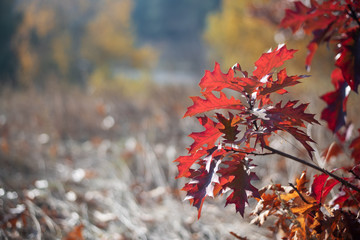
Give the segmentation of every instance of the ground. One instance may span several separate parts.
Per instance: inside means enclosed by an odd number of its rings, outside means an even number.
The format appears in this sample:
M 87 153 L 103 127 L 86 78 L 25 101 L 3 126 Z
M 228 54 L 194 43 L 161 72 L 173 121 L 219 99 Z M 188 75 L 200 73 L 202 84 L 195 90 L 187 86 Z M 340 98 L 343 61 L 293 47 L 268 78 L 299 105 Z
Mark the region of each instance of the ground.
M 186 135 L 197 128 L 192 119 L 181 119 L 189 102 L 188 97 L 193 91 L 183 86 L 169 86 L 153 87 L 146 95 L 137 99 L 112 92 L 95 93 L 77 89 L 66 89 L 52 86 L 42 90 L 31 89 L 14 91 L 9 89 L 1 94 L 0 127 L 1 131 L 0 192 L 0 239 L 234 239 L 230 232 L 241 235 L 253 230 L 248 239 L 260 239 L 267 231 L 250 225 L 230 207 L 225 208 L 223 199 L 206 201 L 201 220 L 197 220 L 197 210 L 184 201 L 184 192 L 180 191 L 184 181 L 175 179 L 177 168 L 173 161 L 180 155 L 185 153 L 185 148 L 192 141 Z
M 187 96 L 198 95 L 196 87 L 161 85 L 153 85 L 141 94 L 130 96 L 115 89 L 108 89 L 100 92 L 67 87 L 49 86 L 43 89 L 11 90 L 4 90 L 0 96 L 0 239 L 203 239 L 234 239 L 230 232 L 251 239 L 267 239 L 272 237 L 265 227 L 261 228 L 248 224 L 251 220 L 246 212 L 244 220 L 235 210 L 234 206 L 224 207 L 225 198 L 205 200 L 201 218 L 197 220 L 197 210 L 184 200 L 185 193 L 180 191 L 185 180 L 175 178 L 177 171 L 174 161 L 178 156 L 186 154 L 186 149 L 192 141 L 188 136 L 191 132 L 201 130 L 193 118 L 182 118 L 191 101 Z M 277 157 L 261 156 L 253 162 L 259 166 L 257 173 L 264 182 L 287 184 L 303 170 L 292 163 Z M 272 142 L 272 146 L 282 149 L 286 145 L 301 154 L 286 137 L 278 136 Z M 328 139 L 329 136 L 317 134 L 318 139 Z M 262 182 L 253 182 L 257 186 L 263 186 Z M 255 206 L 255 202 L 250 201 L 250 206 Z

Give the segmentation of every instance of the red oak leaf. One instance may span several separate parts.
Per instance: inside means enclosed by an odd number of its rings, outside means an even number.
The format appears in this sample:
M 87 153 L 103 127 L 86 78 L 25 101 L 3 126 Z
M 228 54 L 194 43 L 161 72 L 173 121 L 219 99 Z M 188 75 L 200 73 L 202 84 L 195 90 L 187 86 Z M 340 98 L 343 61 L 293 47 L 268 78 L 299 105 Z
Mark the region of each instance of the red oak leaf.
M 331 200 L 332 205 L 340 204 L 339 205 L 340 208 L 346 207 L 356 209 L 356 212 L 359 208 L 360 196 L 360 192 L 349 187 L 344 185 L 341 185 L 340 189 L 341 191 L 337 193 L 335 197 Z M 356 186 L 359 187 L 360 171 L 360 164 L 354 164 L 353 166 L 347 167 L 341 167 L 341 169 L 352 174 L 348 177 L 342 177 L 343 180 L 347 182 L 351 183 Z
M 234 178 L 234 176 L 222 176 L 220 177 L 219 178 L 219 182 L 214 184 L 214 187 L 213 192 L 214 196 L 217 196 L 222 194 L 228 190 L 225 188 L 224 187 L 227 183 L 232 181 Z
M 222 92 L 220 92 L 220 94 L 219 98 L 215 96 L 212 92 L 204 92 L 203 95 L 206 98 L 204 99 L 197 96 L 191 98 L 193 101 L 193 105 L 188 108 L 186 113 L 185 113 L 184 117 L 191 116 L 213 110 L 218 109 L 228 109 L 241 110 L 245 110 L 245 108 L 240 100 L 233 98 L 235 97 L 227 98 L 227 96 Z
M 340 40 L 340 46 L 338 56 L 339 56 L 336 61 L 336 66 L 340 68 L 342 72 L 344 78 L 353 91 L 357 92 L 358 86 L 360 83 L 360 38 L 359 29 L 358 27 L 346 33 L 346 37 Z
M 322 175 L 316 175 L 312 184 L 311 189 L 312 190 L 311 195 L 316 199 L 318 203 L 323 203 L 329 193 L 339 182 L 338 180 L 332 179 L 328 180 L 328 178 L 329 176 L 325 174 L 320 174 Z
M 277 49 L 273 51 L 266 53 L 262 54 L 262 55 L 255 63 L 256 68 L 253 72 L 253 74 L 260 82 L 263 77 L 265 77 L 270 74 L 273 69 L 282 66 L 286 60 L 293 58 L 293 54 L 297 51 L 292 49 L 288 50 L 285 45 L 281 46 L 280 44 Z
M 308 104 L 299 104 L 296 108 L 295 105 L 299 102 L 297 101 L 291 101 L 287 102 L 282 108 L 282 103 L 281 101 L 278 103 L 272 108 L 267 109 L 267 117 L 269 117 L 273 124 L 275 124 L 274 123 L 283 125 L 296 126 L 305 127 L 304 121 L 305 122 L 307 122 L 311 124 L 314 123 L 319 124 L 319 122 L 314 118 L 315 114 L 313 114 L 305 113 L 305 111 L 308 106 Z
M 336 1 L 324 1 L 320 4 L 315 1 L 311 1 L 311 6 L 309 7 L 305 6 L 301 1 L 295 1 L 295 10 L 287 9 L 285 16 L 280 25 L 281 27 L 286 28 L 290 27 L 294 33 L 302 28 L 307 35 L 313 34 L 313 40 L 309 43 L 307 47 L 309 51 L 306 60 L 306 67 L 309 69 L 314 54 L 317 49 L 319 44 L 324 42 L 328 42 L 333 39 L 337 40 L 340 36 L 348 31 L 348 27 L 353 19 L 346 14 L 340 14 L 348 11 L 349 6 L 357 9 L 355 3 Z
M 311 63 L 316 51 L 318 48 L 319 43 L 315 41 L 310 42 L 307 46 L 308 52 L 305 62 L 305 66 L 307 71 L 309 72 L 310 70 Z
M 333 21 L 329 21 L 329 23 L 325 24 L 324 28 L 319 28 L 313 31 L 313 38 L 307 46 L 308 52 L 305 62 L 305 64 L 307 71 L 310 71 L 310 66 L 313 58 L 320 44 L 324 42 L 329 42 L 333 36 L 334 32 L 335 24 L 335 20 L 338 18 L 334 18 Z M 316 26 L 315 24 L 311 24 L 311 25 Z
M 231 113 L 229 113 L 229 119 L 226 118 L 222 115 L 218 113 L 216 113 L 217 118 L 222 125 L 222 127 L 220 124 L 219 131 L 221 132 L 225 135 L 223 136 L 227 142 L 232 142 L 236 141 L 237 135 L 240 131 L 238 129 L 238 125 L 239 123 L 242 119 L 238 116 L 236 114 L 235 118 L 234 115 Z
M 312 9 L 305 6 L 302 2 L 298 1 L 297 1 L 293 4 L 295 4 L 295 10 L 288 9 L 287 8 L 285 12 L 285 16 L 283 19 L 280 24 L 281 27 L 286 28 L 290 27 L 294 33 L 295 32 L 298 31 L 309 17 L 311 17 L 309 13 Z
M 328 124 L 328 128 L 332 130 L 333 132 L 337 132 L 341 127 L 345 125 L 346 108 L 346 104 L 350 90 L 346 82 L 343 77 L 341 70 L 337 68 L 332 72 L 331 79 L 332 77 L 332 82 L 335 87 L 335 91 L 327 93 L 320 97 L 327 103 L 327 107 L 322 111 L 321 115 L 321 119 L 325 120 Z
M 220 91 L 225 88 L 228 88 L 240 92 L 244 90 L 243 86 L 244 84 L 241 85 L 238 78 L 234 78 L 234 71 L 231 67 L 227 74 L 222 73 L 220 67 L 220 65 L 216 62 L 215 64 L 214 71 L 211 72 L 207 70 L 204 76 L 201 80 L 199 86 L 200 86 L 202 91 L 208 92 L 215 91 Z
M 360 196 L 359 192 L 350 189 L 346 189 L 346 187 L 343 187 L 343 191 L 340 191 L 337 195 L 332 201 L 333 205 L 334 205 L 338 204 L 340 208 L 345 208 L 345 207 L 358 209 L 359 207 Z
M 340 19 L 335 15 L 338 11 L 343 11 L 344 7 L 340 3 L 332 1 L 325 1 L 321 4 L 319 4 L 315 1 L 311 1 L 311 6 L 309 7 L 305 6 L 301 1 L 295 1 L 295 10 L 287 9 L 285 13 L 285 17 L 279 25 L 284 28 L 290 27 L 294 33 L 303 27 L 306 34 L 310 34 L 317 30 L 326 28 L 333 22 Z
M 342 154 L 342 146 L 335 142 L 333 142 L 329 145 L 330 146 L 326 148 L 322 154 L 322 157 L 323 155 L 325 161 L 327 162 L 333 157 L 337 157 L 341 152 Z
M 295 6 L 295 10 L 287 9 L 285 12 L 285 16 L 280 25 L 285 28 L 290 27 L 294 33 L 297 31 L 303 26 L 307 34 L 309 34 L 313 31 L 327 26 L 329 22 L 325 19 L 332 19 L 338 11 L 342 11 L 345 9 L 345 5 L 343 5 L 337 1 L 325 1 L 320 4 L 312 0 L 309 8 L 300 1 L 296 1 L 294 4 Z
M 298 128 L 296 127 L 305 127 L 304 122 L 320 124 L 314 117 L 314 114 L 305 113 L 308 104 L 301 104 L 296 107 L 295 106 L 299 101 L 288 101 L 282 108 L 282 102 L 277 103 L 274 107 L 271 107 L 266 110 L 266 114 L 262 121 L 264 126 L 266 126 L 265 132 L 273 132 L 279 130 L 287 132 L 297 139 L 305 148 L 312 159 L 313 148 L 307 142 L 314 142 L 306 133 Z
M 295 85 L 301 82 L 297 81 L 298 80 L 305 77 L 309 77 L 305 75 L 299 76 L 288 76 L 286 72 L 286 69 L 282 69 L 278 74 L 277 72 L 277 81 L 272 81 L 272 77 L 266 82 L 266 86 L 264 87 L 260 87 L 260 91 L 259 95 L 263 95 L 264 96 L 271 93 L 276 92 L 280 94 L 283 94 L 287 92 L 284 88 L 287 87 Z
M 250 182 L 253 180 L 259 180 L 255 173 L 250 172 L 248 164 L 250 160 L 246 163 L 242 154 L 232 156 L 234 160 L 225 162 L 224 164 L 228 165 L 228 168 L 223 168 L 218 171 L 223 176 L 234 176 L 233 180 L 227 183 L 222 187 L 225 188 L 227 187 L 234 191 L 227 197 L 226 205 L 231 204 L 235 204 L 236 211 L 240 213 L 243 217 L 244 215 L 245 206 L 248 202 L 248 195 L 247 190 L 251 193 L 254 198 L 261 198 L 257 188 L 254 187 Z
M 209 118 L 205 116 L 201 117 L 197 117 L 201 125 L 205 127 L 205 131 L 201 132 L 195 132 L 190 134 L 189 136 L 194 139 L 194 141 L 190 147 L 189 152 L 189 153 L 193 153 L 195 152 L 202 147 L 202 146 L 207 145 L 207 149 L 209 149 L 215 146 L 215 143 L 217 140 L 222 134 L 216 126 L 217 124 Z
M 352 149 L 352 153 L 351 155 L 353 159 L 354 159 L 356 164 L 360 164 L 360 136 L 359 136 L 353 140 L 350 145 L 349 148 Z M 360 134 L 360 129 L 358 129 L 358 130 Z
M 190 174 L 190 169 L 193 164 L 207 153 L 207 151 L 202 149 L 201 149 L 190 155 L 177 157 L 179 158 L 173 161 L 178 163 L 177 167 L 179 172 L 176 178 L 177 179 L 181 177 L 189 177 L 191 173 Z
M 219 182 L 219 178 L 216 172 L 218 171 L 219 165 L 221 161 L 215 157 L 211 154 L 205 158 L 204 157 L 203 163 L 199 169 L 192 171 L 190 178 L 193 180 L 188 183 L 186 183 L 182 190 L 187 191 L 187 195 L 185 200 L 190 200 L 190 203 L 198 209 L 198 219 L 201 215 L 202 206 L 204 201 L 207 196 L 214 196 L 214 184 Z
M 297 140 L 302 144 L 307 151 L 311 159 L 312 159 L 312 152 L 315 150 L 307 143 L 310 142 L 314 142 L 307 134 L 300 130 L 296 128 L 292 127 L 283 127 L 279 129 L 281 129 L 289 133 Z
M 240 64 L 236 64 L 233 68 L 230 68 L 227 74 L 221 72 L 220 66 L 216 61 L 214 71 L 210 72 L 211 71 L 206 71 L 204 76 L 201 80 L 199 85 L 201 88 L 202 92 L 220 91 L 226 88 L 234 90 L 240 92 L 245 92 L 250 93 L 260 85 L 260 83 L 248 77 L 247 72 L 241 70 Z M 235 77 L 235 70 L 240 71 L 245 77 Z

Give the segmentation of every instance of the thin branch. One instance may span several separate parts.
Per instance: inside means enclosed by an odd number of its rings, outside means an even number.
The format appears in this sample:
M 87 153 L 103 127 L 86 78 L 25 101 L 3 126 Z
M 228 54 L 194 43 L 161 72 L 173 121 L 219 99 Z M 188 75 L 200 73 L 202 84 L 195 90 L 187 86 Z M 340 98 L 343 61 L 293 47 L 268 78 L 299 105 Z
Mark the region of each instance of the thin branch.
M 229 233 L 237 239 L 242 240 L 247 240 L 247 238 L 246 237 L 242 237 L 233 232 L 231 232 Z
M 355 20 L 360 27 L 360 22 L 358 16 L 357 18 L 357 14 L 354 10 L 350 4 L 347 5 L 347 6 L 350 11 L 349 16 Z
M 300 197 L 305 203 L 310 204 L 299 191 L 292 183 L 289 183 L 290 186 L 297 192 Z
M 352 169 L 348 171 L 353 174 L 356 179 L 360 180 L 360 178 Z
M 325 169 L 319 167 L 309 162 L 299 158 L 283 152 L 273 148 L 269 146 L 264 146 L 264 148 L 272 152 L 285 157 L 293 160 L 303 164 L 321 172 L 329 176 L 330 176 L 340 182 L 345 186 L 354 190 L 360 193 L 360 188 L 352 184 L 345 180 L 330 172 Z
M 273 152 L 263 153 L 253 152 L 249 152 L 236 149 L 232 148 L 231 149 L 223 148 L 227 151 L 231 151 L 239 153 L 248 154 L 248 155 L 261 156 L 272 155 L 276 153 Z
M 40 224 L 37 218 L 36 219 L 36 214 L 32 204 L 31 201 L 27 200 L 26 199 L 25 203 L 29 211 L 30 218 L 31 218 L 35 226 L 36 232 L 36 236 L 35 236 L 37 240 L 41 240 L 42 238 L 42 233 Z
M 357 202 L 358 206 L 360 204 L 359 200 L 352 194 L 352 192 L 347 189 L 344 189 L 345 193 L 346 191 L 354 201 Z

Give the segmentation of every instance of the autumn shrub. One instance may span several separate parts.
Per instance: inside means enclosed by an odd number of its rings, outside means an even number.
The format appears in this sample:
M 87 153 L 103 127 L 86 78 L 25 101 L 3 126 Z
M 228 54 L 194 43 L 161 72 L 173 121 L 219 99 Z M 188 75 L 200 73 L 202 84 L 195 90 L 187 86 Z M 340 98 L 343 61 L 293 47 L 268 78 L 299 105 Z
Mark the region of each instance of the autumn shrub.
M 251 199 L 255 199 L 257 203 L 251 213 L 253 224 L 263 225 L 270 217 L 274 221 L 270 228 L 274 235 L 281 234 L 281 239 L 357 239 L 360 233 L 359 213 L 360 203 L 360 129 L 354 133 L 354 126 L 347 117 L 346 110 L 349 94 L 357 93 L 360 80 L 360 22 L 359 18 L 360 6 L 358 1 L 347 0 L 343 1 L 314 1 L 308 7 L 299 1 L 295 2 L 293 9 L 288 9 L 280 25 L 285 28 L 290 27 L 294 33 L 300 29 L 313 38 L 308 45 L 308 53 L 305 65 L 309 70 L 314 55 L 319 45 L 325 43 L 333 47 L 335 52 L 335 66 L 331 75 L 331 81 L 335 90 L 320 96 L 326 104 L 319 117 L 326 122 L 327 127 L 336 137 L 336 141 L 326 148 L 322 158 L 314 159 L 313 139 L 306 130 L 306 125 L 320 125 L 314 114 L 306 113 L 308 104 L 295 100 L 286 100 L 273 96 L 284 95 L 288 91 L 284 89 L 300 83 L 307 75 L 288 75 L 284 63 L 292 58 L 296 50 L 289 49 L 284 45 L 280 45 L 275 49 L 263 54 L 255 63 L 255 69 L 251 74 L 236 64 L 224 74 L 216 62 L 214 71 L 206 71 L 200 82 L 201 96 L 191 97 L 193 103 L 187 110 L 184 117 L 196 117 L 205 130 L 191 133 L 192 143 L 188 149 L 188 155 L 181 156 L 176 159 L 178 170 L 177 178 L 187 178 L 191 180 L 181 189 L 187 193 L 185 199 L 198 209 L 199 219 L 205 198 L 226 195 L 226 205 L 232 204 L 243 217 Z M 267 156 L 276 155 L 302 164 L 298 178 L 287 186 L 269 182 L 261 187 L 255 187 L 253 181 L 259 179 L 253 159 L 257 156 Z M 301 158 L 272 146 L 272 140 L 278 138 L 280 133 L 285 133 L 297 143 L 293 148 L 304 147 L 308 157 Z M 342 165 L 330 170 L 329 159 L 335 159 Z M 309 178 L 306 169 L 319 172 Z M 234 234 L 239 240 L 243 238 Z

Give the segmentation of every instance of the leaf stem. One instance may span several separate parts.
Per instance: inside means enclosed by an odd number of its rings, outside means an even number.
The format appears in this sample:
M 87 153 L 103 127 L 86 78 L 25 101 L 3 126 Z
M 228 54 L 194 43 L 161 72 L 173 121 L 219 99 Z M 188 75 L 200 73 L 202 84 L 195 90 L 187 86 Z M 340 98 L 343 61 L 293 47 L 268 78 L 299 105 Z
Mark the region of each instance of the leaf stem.
M 264 148 L 274 153 L 293 160 L 303 164 L 321 172 L 335 179 L 340 182 L 347 187 L 352 189 L 360 193 L 360 188 L 352 184 L 338 176 L 328 171 L 327 170 L 309 162 L 299 158 L 286 153 L 273 148 L 269 146 L 265 145 Z

